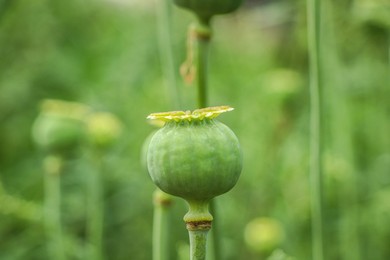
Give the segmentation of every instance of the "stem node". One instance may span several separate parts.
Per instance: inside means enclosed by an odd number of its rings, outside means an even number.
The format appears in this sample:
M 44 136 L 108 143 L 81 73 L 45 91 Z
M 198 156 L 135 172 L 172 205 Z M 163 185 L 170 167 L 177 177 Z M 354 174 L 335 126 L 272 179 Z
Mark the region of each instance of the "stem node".
M 186 226 L 187 230 L 192 231 L 205 230 L 209 230 L 211 229 L 211 225 L 212 221 L 195 221 L 191 222 L 186 222 Z

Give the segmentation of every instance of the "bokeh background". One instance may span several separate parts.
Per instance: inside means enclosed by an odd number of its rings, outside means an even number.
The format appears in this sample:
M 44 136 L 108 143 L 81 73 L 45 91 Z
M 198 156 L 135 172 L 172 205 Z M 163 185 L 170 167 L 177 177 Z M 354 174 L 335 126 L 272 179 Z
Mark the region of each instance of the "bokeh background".
M 87 189 L 90 176 L 97 172 L 102 174 L 104 219 L 103 248 L 105 259 L 151 259 L 153 206 L 152 195 L 155 188 L 148 175 L 143 159 L 145 139 L 157 128 L 146 121 L 148 113 L 178 109 L 194 109 L 196 91 L 181 80 L 177 69 L 185 59 L 187 28 L 194 18 L 187 12 L 172 6 L 172 42 L 181 107 L 173 105 L 171 88 L 167 84 L 161 57 L 156 9 L 160 5 L 152 0 L 0 0 L 0 259 L 49 259 L 43 207 L 45 199 L 43 159 L 48 155 L 34 143 L 31 134 L 33 123 L 39 114 L 41 101 L 45 99 L 58 99 L 86 104 L 94 110 L 112 113 L 121 121 L 122 133 L 117 142 L 103 152 L 99 166 L 89 156 L 95 148 L 82 142 L 72 156 L 66 157 L 61 176 L 61 213 L 64 245 L 68 259 L 86 259 L 88 214 Z M 308 60 L 306 30 L 306 2 L 301 0 L 246 1 L 236 14 L 216 18 L 213 22 L 214 32 L 210 60 L 209 105 L 231 105 L 235 111 L 222 115 L 221 120 L 232 128 L 240 140 L 244 156 L 244 167 L 241 178 L 233 190 L 217 199 L 218 215 L 216 219 L 221 236 L 224 259 L 311 259 L 311 230 L 309 172 L 309 117 Z M 322 76 L 324 108 L 324 201 L 325 259 L 362 259 L 379 260 L 390 259 L 390 101 L 390 6 L 386 0 L 323 1 L 322 26 Z M 171 221 L 172 259 L 187 259 L 187 234 L 182 218 L 187 210 L 183 200 L 174 199 Z

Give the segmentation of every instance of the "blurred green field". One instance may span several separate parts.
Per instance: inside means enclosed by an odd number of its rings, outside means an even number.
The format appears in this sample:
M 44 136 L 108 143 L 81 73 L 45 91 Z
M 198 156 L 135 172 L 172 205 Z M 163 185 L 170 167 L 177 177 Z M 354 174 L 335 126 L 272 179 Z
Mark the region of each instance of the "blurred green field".
M 172 8 L 174 58 L 182 106 L 174 106 L 161 63 L 155 2 L 130 0 L 29 0 L 0 0 L 0 260 L 49 259 L 44 229 L 43 204 L 45 199 L 43 165 L 44 154 L 34 143 L 31 136 L 33 122 L 38 117 L 41 100 L 58 99 L 83 103 L 98 111 L 107 111 L 117 116 L 122 123 L 123 131 L 119 141 L 111 148 L 104 151 L 102 165 L 98 167 L 90 155 L 96 151 L 84 144 L 66 161 L 61 178 L 61 213 L 65 249 L 68 259 L 86 259 L 86 249 L 91 246 L 85 236 L 88 217 L 87 186 L 94 173 L 101 171 L 104 191 L 104 215 L 103 248 L 105 259 L 151 259 L 153 206 L 152 195 L 155 188 L 148 174 L 143 160 L 145 140 L 156 128 L 147 122 L 146 116 L 153 112 L 194 109 L 196 90 L 184 84 L 179 75 L 179 66 L 185 60 L 187 27 L 194 18 L 187 11 Z M 238 135 L 244 155 L 244 167 L 240 180 L 233 190 L 217 199 L 218 216 L 214 219 L 221 233 L 224 259 L 288 259 L 311 260 L 311 228 L 309 180 L 309 99 L 305 0 L 248 1 L 236 14 L 216 18 L 213 22 L 214 36 L 211 47 L 209 105 L 230 105 L 236 109 L 219 118 Z M 390 260 L 390 4 L 383 0 L 343 0 L 339 1 L 323 1 L 322 45 L 324 118 L 324 202 L 325 260 Z M 185 260 L 187 256 L 188 234 L 182 219 L 186 211 L 186 204 L 175 198 L 171 223 L 172 259 Z M 256 241 L 257 233 L 250 235 L 248 223 L 262 217 L 263 230 L 268 234 Z

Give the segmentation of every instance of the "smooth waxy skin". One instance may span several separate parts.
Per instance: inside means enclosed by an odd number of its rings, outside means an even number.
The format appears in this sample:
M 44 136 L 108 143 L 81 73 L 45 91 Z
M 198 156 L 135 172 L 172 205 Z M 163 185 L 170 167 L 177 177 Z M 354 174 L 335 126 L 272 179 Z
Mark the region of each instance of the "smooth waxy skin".
M 236 183 L 241 172 L 242 166 L 242 156 L 238 140 L 234 133 L 225 125 L 218 121 L 211 119 L 204 119 L 200 120 L 182 120 L 178 122 L 174 121 L 167 122 L 165 126 L 156 132 L 152 138 L 149 147 L 147 157 L 147 161 L 149 173 L 155 184 L 162 190 L 169 194 L 181 197 L 189 201 L 207 201 L 230 190 Z

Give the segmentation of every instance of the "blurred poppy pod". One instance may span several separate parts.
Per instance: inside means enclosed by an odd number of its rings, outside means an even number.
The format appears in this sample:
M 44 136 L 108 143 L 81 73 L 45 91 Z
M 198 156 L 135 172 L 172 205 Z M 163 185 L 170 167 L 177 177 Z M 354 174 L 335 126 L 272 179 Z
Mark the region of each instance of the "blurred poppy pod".
M 114 144 L 119 138 L 122 132 L 122 125 L 118 118 L 114 115 L 110 113 L 106 112 L 97 112 L 97 113 L 90 114 L 86 120 L 87 127 L 88 137 L 89 142 L 96 147 L 103 148 L 107 148 Z
M 283 241 L 285 236 L 284 231 L 281 224 L 278 220 L 272 218 L 264 217 L 254 219 L 248 223 L 245 229 L 244 235 L 245 241 L 248 247 L 252 250 L 256 252 L 263 253 L 267 253 L 271 252 L 277 248 Z
M 169 194 L 181 197 L 189 201 L 207 201 L 230 190 L 236 183 L 242 170 L 242 157 L 238 139 L 229 127 L 214 119 L 217 116 L 221 113 L 232 110 L 230 107 L 214 107 L 212 108 L 201 109 L 191 112 L 185 112 L 181 111 L 177 112 L 159 113 L 152 114 L 147 118 L 152 119 L 158 119 L 166 121 L 165 125 L 154 134 L 150 142 L 147 153 L 147 164 L 150 176 L 156 185 L 162 190 Z
M 32 131 L 32 136 L 35 143 L 45 150 L 56 153 L 65 153 L 72 150 L 81 143 L 85 136 L 85 132 L 83 120 L 84 116 L 88 113 L 89 110 L 87 106 L 78 103 L 61 101 L 59 100 L 45 100 L 42 104 L 40 113 L 34 123 Z
M 220 14 L 224 14 L 232 12 L 236 10 L 241 4 L 243 0 L 174 0 L 175 4 L 183 8 L 190 10 L 196 14 L 201 20 L 205 21 L 209 21 L 212 16 Z
M 267 93 L 268 94 L 282 99 L 290 97 L 297 93 L 302 89 L 304 85 L 304 81 L 299 73 L 293 70 L 287 69 L 276 69 L 266 73 L 263 78 L 263 84 Z
M 358 0 L 354 2 L 354 6 L 353 10 L 355 15 L 360 22 L 379 27 L 385 29 L 390 29 L 390 3 L 385 0 Z

